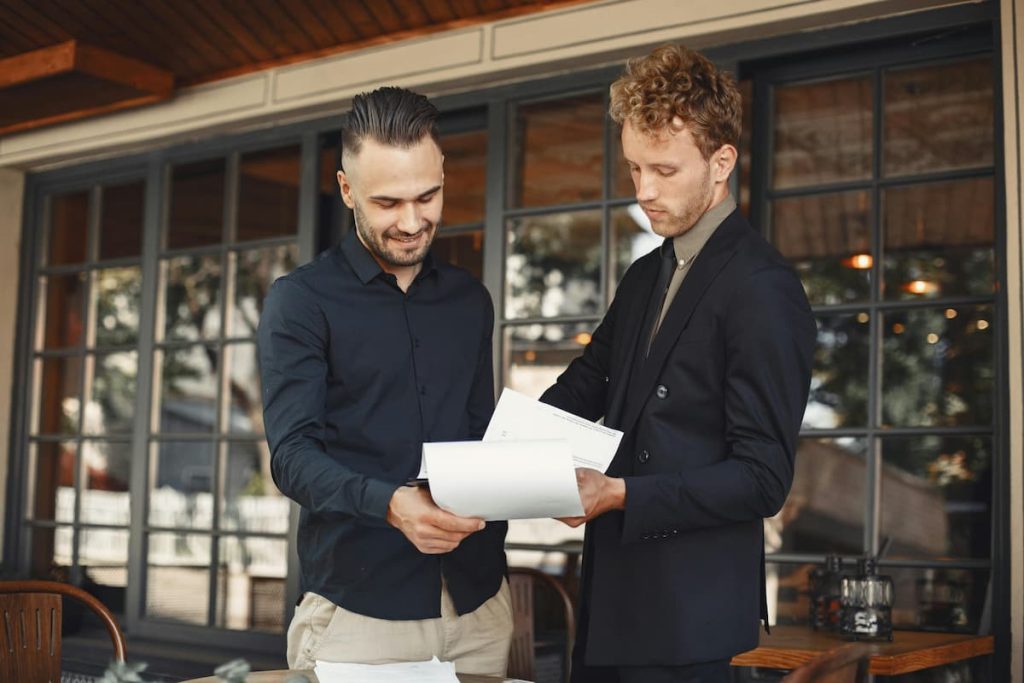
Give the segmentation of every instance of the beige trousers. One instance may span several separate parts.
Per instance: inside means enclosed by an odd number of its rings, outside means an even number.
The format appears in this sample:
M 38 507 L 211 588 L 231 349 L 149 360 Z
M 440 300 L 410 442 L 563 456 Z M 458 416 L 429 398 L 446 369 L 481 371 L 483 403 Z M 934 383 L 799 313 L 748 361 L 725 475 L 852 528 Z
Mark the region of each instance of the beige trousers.
M 512 615 L 509 586 L 504 579 L 499 591 L 473 612 L 458 616 L 446 587 L 442 586 L 441 618 L 397 621 L 373 618 L 348 611 L 313 593 L 307 592 L 296 610 L 287 634 L 287 660 L 290 669 L 313 669 L 316 660 L 356 663 L 377 664 L 428 660 L 435 656 L 442 661 L 453 661 L 458 673 L 504 677 L 506 670 L 512 632 Z

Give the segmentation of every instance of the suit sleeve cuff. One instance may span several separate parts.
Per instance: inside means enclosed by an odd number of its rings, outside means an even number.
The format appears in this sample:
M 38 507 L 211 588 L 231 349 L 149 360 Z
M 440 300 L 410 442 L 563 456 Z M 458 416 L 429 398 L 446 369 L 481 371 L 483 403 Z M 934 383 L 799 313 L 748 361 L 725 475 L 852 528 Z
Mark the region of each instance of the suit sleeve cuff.
M 656 500 L 655 489 L 658 483 L 658 476 L 635 476 L 624 478 L 626 489 L 626 500 L 623 524 L 622 543 L 647 543 L 670 539 L 678 535 L 678 529 L 667 527 L 663 524 L 659 525 L 658 520 L 652 516 L 652 500 Z

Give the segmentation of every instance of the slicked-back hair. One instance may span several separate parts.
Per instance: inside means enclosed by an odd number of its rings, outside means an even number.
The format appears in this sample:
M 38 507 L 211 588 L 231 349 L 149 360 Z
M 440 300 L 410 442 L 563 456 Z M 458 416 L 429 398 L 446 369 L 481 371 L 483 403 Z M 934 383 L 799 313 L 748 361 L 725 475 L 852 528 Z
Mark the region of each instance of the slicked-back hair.
M 733 79 L 728 73 L 718 70 L 712 62 L 699 53 L 678 45 L 668 45 L 656 49 L 646 56 L 629 60 L 624 74 L 612 84 L 610 91 L 610 117 L 620 125 L 628 121 L 642 133 L 654 135 L 667 128 L 675 126 L 677 120 L 690 130 L 703 157 L 707 159 L 724 144 L 737 145 L 741 126 L 742 101 Z
M 357 155 L 364 141 L 369 138 L 381 144 L 403 148 L 412 147 L 428 135 L 440 146 L 440 137 L 437 125 L 438 110 L 425 96 L 403 88 L 388 86 L 354 96 L 351 109 L 341 130 L 342 147 L 345 155 Z

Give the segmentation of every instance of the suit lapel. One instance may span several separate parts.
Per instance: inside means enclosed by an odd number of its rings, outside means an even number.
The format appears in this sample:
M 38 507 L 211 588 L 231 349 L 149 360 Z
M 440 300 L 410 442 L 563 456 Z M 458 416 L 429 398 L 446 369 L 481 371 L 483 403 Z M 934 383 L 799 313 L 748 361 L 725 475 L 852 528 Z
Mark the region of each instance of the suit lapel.
M 606 424 L 614 428 L 618 428 L 630 383 L 628 379 L 634 370 L 636 356 L 635 349 L 639 339 L 646 310 L 658 276 L 658 249 L 641 258 L 645 262 L 636 264 L 641 268 L 635 289 L 631 293 L 620 289 L 616 296 L 627 297 L 623 302 L 623 318 L 619 324 L 623 332 L 620 340 L 615 344 L 614 351 L 616 357 L 612 362 L 615 374 L 623 379 L 617 382 L 606 413 Z
M 743 236 L 751 230 L 738 211 L 734 211 L 715 231 L 694 262 L 674 298 L 653 343 L 647 360 L 632 371 L 640 373 L 630 381 L 623 420 L 619 429 L 628 432 L 632 429 L 672 349 L 706 291 L 734 254 Z M 630 348 L 632 357 L 637 357 L 635 342 Z

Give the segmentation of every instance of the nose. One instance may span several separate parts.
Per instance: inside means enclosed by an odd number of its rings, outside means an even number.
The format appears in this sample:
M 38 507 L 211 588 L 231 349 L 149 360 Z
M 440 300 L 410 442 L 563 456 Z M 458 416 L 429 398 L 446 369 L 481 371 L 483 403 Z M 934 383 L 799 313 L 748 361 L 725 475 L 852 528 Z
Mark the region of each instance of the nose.
M 656 184 L 652 174 L 640 172 L 635 183 L 636 197 L 639 202 L 649 202 L 655 200 L 658 195 Z
M 403 232 L 410 235 L 418 233 L 422 226 L 422 215 L 417 202 L 409 202 L 402 208 L 397 225 L 398 229 Z

